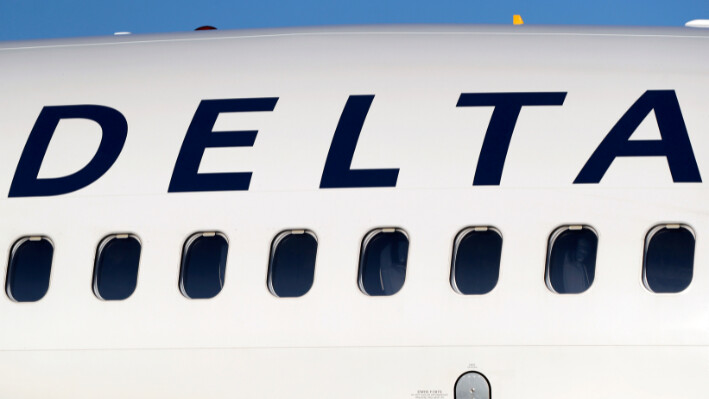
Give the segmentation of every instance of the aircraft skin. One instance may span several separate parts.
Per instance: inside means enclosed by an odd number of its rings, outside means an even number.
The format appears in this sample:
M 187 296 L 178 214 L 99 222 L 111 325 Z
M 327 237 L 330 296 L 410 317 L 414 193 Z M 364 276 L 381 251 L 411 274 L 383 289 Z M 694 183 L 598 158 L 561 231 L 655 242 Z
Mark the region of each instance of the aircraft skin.
M 385 26 L 200 32 L 0 43 L 0 193 L 0 246 L 8 252 L 20 237 L 40 235 L 50 238 L 54 248 L 49 289 L 41 301 L 20 303 L 0 295 L 0 396 L 10 398 L 225 398 L 454 399 L 456 379 L 471 370 L 487 377 L 493 398 L 706 398 L 705 380 L 709 372 L 709 194 L 703 179 L 709 179 L 709 30 L 678 28 L 620 28 L 452 26 Z M 643 285 L 643 252 L 648 231 L 666 222 L 690 226 L 697 238 L 692 282 L 682 293 L 653 293 Z M 598 237 L 595 281 L 581 294 L 557 294 L 544 283 L 550 234 L 565 224 L 592 226 Z M 503 237 L 499 279 L 493 291 L 481 296 L 455 293 L 450 281 L 453 246 L 457 233 L 470 226 L 493 226 Z M 93 159 L 107 127 L 89 118 L 61 118 L 44 155 L 26 149 L 40 114 L 86 105 L 112 108 L 125 119 L 127 135 L 94 178 L 86 178 L 72 188 L 60 181 L 50 189 L 40 189 L 40 181 L 74 175 Z M 372 229 L 394 227 L 405 231 L 410 241 L 405 283 L 395 296 L 368 296 L 359 289 L 358 270 L 363 239 Z M 301 298 L 278 298 L 267 289 L 270 248 L 275 236 L 287 229 L 309 229 L 318 239 L 313 287 Z M 205 231 L 222 232 L 229 242 L 224 288 L 213 299 L 189 299 L 178 290 L 183 244 L 192 234 Z M 92 279 L 97 247 L 102 238 L 116 233 L 134 233 L 142 243 L 136 291 L 125 301 L 104 301 L 93 295 Z M 194 137 L 228 131 L 257 131 L 253 145 L 205 148 L 185 140 L 198 110 L 211 100 L 265 99 L 272 110 L 223 112 Z M 624 127 L 631 139 L 679 144 L 663 155 L 612 156 L 612 164 L 592 170 L 601 180 L 579 176 L 604 140 L 635 104 L 643 123 Z M 542 93 L 543 100 L 557 105 L 526 105 L 498 116 L 514 130 L 502 162 L 479 158 L 502 152 L 494 141 L 482 152 L 494 111 L 504 109 L 505 99 L 492 106 L 465 106 L 464 94 Z M 333 137 L 349 101 L 366 114 L 355 146 L 340 147 L 354 152 L 351 165 L 339 165 Z M 349 181 L 353 170 L 385 170 L 382 181 Z M 234 175 L 217 175 L 219 183 L 198 185 L 208 173 L 252 173 L 233 184 Z M 41 163 L 39 173 L 31 174 L 31 160 Z

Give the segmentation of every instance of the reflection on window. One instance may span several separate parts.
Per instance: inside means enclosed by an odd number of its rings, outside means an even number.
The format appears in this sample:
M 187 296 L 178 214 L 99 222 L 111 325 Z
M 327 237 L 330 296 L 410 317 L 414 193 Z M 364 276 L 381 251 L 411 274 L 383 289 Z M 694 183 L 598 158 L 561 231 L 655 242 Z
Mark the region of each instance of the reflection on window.
M 646 240 L 645 257 L 643 275 L 646 288 L 655 293 L 674 293 L 681 292 L 689 286 L 693 275 L 693 263 L 695 244 L 695 236 L 688 226 L 668 224 L 656 227 L 649 232 Z
M 595 274 L 595 267 L 598 238 L 595 232 L 589 226 L 566 226 L 558 229 L 553 233 L 550 239 L 546 273 L 547 286 L 553 291 L 560 294 L 574 294 L 586 291 L 593 282 Z
M 99 244 L 94 272 L 94 292 L 97 297 L 106 300 L 122 300 L 128 298 L 134 291 L 136 287 L 141 245 L 137 237 L 129 234 L 118 234 L 107 237 Z
M 466 295 L 485 294 L 491 291 L 497 284 L 499 273 L 502 244 L 502 237 L 497 229 L 486 227 L 477 227 L 464 230 L 456 237 L 451 276 L 451 286 L 458 292 Z
M 279 234 L 274 240 L 272 250 L 268 281 L 271 292 L 278 297 L 300 297 L 309 291 L 313 283 L 315 263 L 317 248 L 317 241 L 313 233 L 305 230 L 294 230 Z
M 370 232 L 363 241 L 359 273 L 359 281 L 360 289 L 365 293 L 372 296 L 392 295 L 398 292 L 404 284 L 406 273 L 406 266 L 409 240 L 407 236 L 401 229 L 380 229 Z
M 220 292 L 224 283 L 228 245 L 226 237 L 222 233 L 210 232 L 206 233 L 198 233 L 190 237 L 186 242 L 184 247 L 180 277 L 180 289 L 183 295 L 189 298 L 196 299 L 212 298 Z
M 37 301 L 45 295 L 48 289 L 53 252 L 53 245 L 47 237 L 26 237 L 17 241 L 12 248 L 6 281 L 6 291 L 8 296 L 16 302 L 30 302 Z

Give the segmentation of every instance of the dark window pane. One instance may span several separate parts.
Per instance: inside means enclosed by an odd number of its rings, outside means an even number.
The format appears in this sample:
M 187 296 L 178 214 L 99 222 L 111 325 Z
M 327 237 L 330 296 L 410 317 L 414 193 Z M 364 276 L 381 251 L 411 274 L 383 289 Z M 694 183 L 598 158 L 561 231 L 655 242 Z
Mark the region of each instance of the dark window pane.
M 499 275 L 502 241 L 502 237 L 497 231 L 487 228 L 479 228 L 463 231 L 457 240 L 454 255 L 452 279 L 451 283 L 456 291 L 467 295 L 488 293 L 496 286 Z
M 22 238 L 13 246 L 8 271 L 6 285 L 6 291 L 9 297 L 14 300 L 20 302 L 30 302 L 39 300 L 45 295 L 48 289 L 53 252 L 53 245 L 47 238 L 41 237 Z
M 181 291 L 186 297 L 195 299 L 202 298 L 212 298 L 220 292 L 224 284 L 224 279 L 228 246 L 226 238 L 218 233 L 198 233 L 187 240 L 183 254 L 180 282 Z
M 552 290 L 561 294 L 572 294 L 584 292 L 590 287 L 594 280 L 597 245 L 598 240 L 594 231 L 587 227 L 574 227 L 563 227 L 552 235 L 550 242 L 551 249 L 548 260 L 546 274 L 547 283 Z
M 99 246 L 94 273 L 94 292 L 100 298 L 106 300 L 120 300 L 128 298 L 134 291 L 136 286 L 141 248 L 141 244 L 136 237 L 125 234 L 110 236 L 103 240 Z
M 273 294 L 280 297 L 300 297 L 309 291 L 313 283 L 315 263 L 317 248 L 317 242 L 314 236 L 307 232 L 300 231 L 296 233 L 286 232 L 275 239 L 269 273 L 269 284 Z
M 676 225 L 658 227 L 648 234 L 649 239 L 646 249 L 644 271 L 644 276 L 646 287 L 655 293 L 674 293 L 682 291 L 688 287 L 692 279 L 693 273 L 693 263 L 695 244 L 694 234 L 687 228 Z
M 364 240 L 361 258 L 359 277 L 360 287 L 366 294 L 374 296 L 392 295 L 398 292 L 404 284 L 406 273 L 406 266 L 409 241 L 403 231 L 391 229 L 382 229 L 371 233 Z

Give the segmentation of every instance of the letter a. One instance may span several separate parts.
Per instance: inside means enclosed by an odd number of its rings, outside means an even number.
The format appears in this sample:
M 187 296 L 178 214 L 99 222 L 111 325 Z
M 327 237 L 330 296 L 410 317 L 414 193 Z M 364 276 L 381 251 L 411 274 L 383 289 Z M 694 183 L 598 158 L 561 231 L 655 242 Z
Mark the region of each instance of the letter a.
M 635 157 L 658 156 L 666 157 L 674 182 L 701 182 L 700 174 L 675 92 L 670 89 L 660 91 L 646 91 L 630 108 L 621 118 L 611 130 L 591 156 L 576 178 L 573 184 L 594 183 L 598 184 L 616 157 Z M 654 108 L 655 114 L 662 140 L 628 140 L 642 122 Z

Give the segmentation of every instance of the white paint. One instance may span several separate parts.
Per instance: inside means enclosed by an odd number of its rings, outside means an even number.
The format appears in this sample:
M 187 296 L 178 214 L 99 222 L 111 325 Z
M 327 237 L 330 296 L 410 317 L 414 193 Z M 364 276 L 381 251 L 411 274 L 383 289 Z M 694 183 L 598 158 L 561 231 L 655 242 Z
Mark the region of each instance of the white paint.
M 0 373 L 0 396 L 16 398 L 195 398 L 407 398 L 419 390 L 441 390 L 452 399 L 454 382 L 472 364 L 490 380 L 494 399 L 531 398 L 706 398 L 704 379 L 709 369 L 709 253 L 704 239 L 709 233 L 709 194 L 704 184 L 673 184 L 665 159 L 616 160 L 599 185 L 572 185 L 573 180 L 606 134 L 643 92 L 650 89 L 676 89 L 702 177 L 709 180 L 709 73 L 709 34 L 692 30 L 519 27 L 380 27 L 251 32 L 202 32 L 169 36 L 137 36 L 0 44 L 0 192 L 7 192 L 24 145 L 40 110 L 46 105 L 99 104 L 117 109 L 128 119 L 129 135 L 119 159 L 99 181 L 75 193 L 49 198 L 0 199 L 0 245 L 8 250 L 19 237 L 40 234 L 51 238 L 56 247 L 49 292 L 40 302 L 18 304 L 0 295 Z M 226 129 L 258 128 L 254 148 L 218 150 L 204 156 L 206 171 L 254 171 L 249 192 L 166 193 L 183 137 L 201 99 L 279 96 L 275 111 L 252 116 L 231 115 L 218 123 Z M 563 107 L 524 107 L 516 124 L 500 187 L 472 187 L 475 166 L 492 109 L 454 107 L 462 92 L 567 91 Z M 349 94 L 376 94 L 353 160 L 353 168 L 401 168 L 397 188 L 320 190 L 319 183 L 332 135 Z M 681 294 L 652 294 L 642 284 L 643 242 L 648 231 L 660 222 L 689 224 L 697 236 L 694 280 Z M 560 225 L 587 224 L 599 233 L 595 284 L 581 295 L 556 295 L 543 282 L 548 236 Z M 460 296 L 449 285 L 452 246 L 458 231 L 470 226 L 495 226 L 504 238 L 500 278 L 496 289 L 484 296 Z M 403 290 L 391 297 L 367 297 L 356 286 L 361 238 L 377 227 L 400 227 L 410 236 L 407 278 Z M 275 298 L 266 287 L 268 260 L 272 238 L 285 229 L 309 229 L 319 240 L 314 287 L 301 299 Z M 198 231 L 222 231 L 230 243 L 224 290 L 212 300 L 188 300 L 178 290 L 180 253 L 186 238 Z M 136 233 L 143 245 L 137 291 L 121 303 L 97 300 L 90 289 L 96 248 L 103 237 L 118 233 Z M 50 177 L 76 168 L 74 161 L 57 156 L 45 174 Z M 90 154 L 97 144 L 88 139 L 80 152 Z
M 686 27 L 699 28 L 709 28 L 709 20 L 705 19 L 696 19 L 690 21 L 685 24 Z

